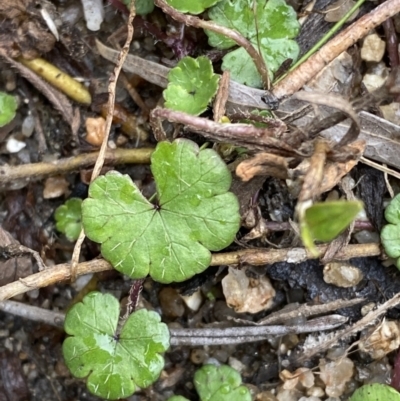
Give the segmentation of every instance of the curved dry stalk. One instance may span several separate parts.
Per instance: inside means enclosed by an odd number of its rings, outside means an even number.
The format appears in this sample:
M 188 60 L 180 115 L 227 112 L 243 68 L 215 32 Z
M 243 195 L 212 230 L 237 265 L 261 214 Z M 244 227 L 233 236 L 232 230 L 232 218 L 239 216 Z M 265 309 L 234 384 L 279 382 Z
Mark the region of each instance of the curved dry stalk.
M 118 61 L 114 69 L 113 75 L 109 79 L 108 91 L 109 95 L 108 102 L 108 108 L 105 126 L 105 133 L 98 157 L 92 172 L 91 181 L 92 182 L 99 176 L 105 161 L 105 158 L 108 147 L 108 141 L 111 129 L 113 118 L 115 103 L 115 95 L 118 78 L 122 70 L 123 63 L 124 63 L 128 54 L 130 45 L 132 41 L 134 31 L 133 24 L 133 20 L 136 15 L 135 1 L 131 1 L 128 20 L 126 25 L 128 31 L 126 41 L 120 53 Z M 82 229 L 74 247 L 71 262 L 71 281 L 74 282 L 77 276 L 77 266 L 79 262 L 79 257 L 82 244 L 85 238 L 84 230 Z
M 340 54 L 356 43 L 360 39 L 367 35 L 369 31 L 383 23 L 384 21 L 400 12 L 400 0 L 387 0 L 372 11 L 358 19 L 357 21 L 344 30 L 331 40 L 305 62 L 289 74 L 273 88 L 273 94 L 279 99 L 291 95 L 296 92 L 301 88 L 312 78 Z
M 251 43 L 236 31 L 217 24 L 210 21 L 204 21 L 197 17 L 190 15 L 186 15 L 177 11 L 163 0 L 155 0 L 154 2 L 156 6 L 160 7 L 163 11 L 177 21 L 187 25 L 209 30 L 222 35 L 226 36 L 245 49 L 253 61 L 262 80 L 265 89 L 269 89 L 270 85 L 268 70 L 264 60 Z
M 255 266 L 275 263 L 285 261 L 289 263 L 299 263 L 313 258 L 311 254 L 305 248 L 293 248 L 289 249 L 270 249 L 266 250 L 250 249 L 242 250 L 234 252 L 221 253 L 212 255 L 211 266 L 250 264 Z M 34 289 L 42 288 L 59 282 L 71 280 L 71 276 L 70 263 L 60 264 L 6 285 L 0 288 L 0 301 L 12 298 L 17 295 L 25 293 Z M 369 244 L 348 245 L 335 255 L 336 259 L 347 260 L 351 258 L 358 257 L 376 256 L 381 254 L 380 243 L 371 243 Z M 90 261 L 77 264 L 76 276 L 92 273 L 100 272 L 113 269 L 110 263 L 101 258 Z M 329 245 L 321 245 L 316 247 L 320 254 L 324 254 Z

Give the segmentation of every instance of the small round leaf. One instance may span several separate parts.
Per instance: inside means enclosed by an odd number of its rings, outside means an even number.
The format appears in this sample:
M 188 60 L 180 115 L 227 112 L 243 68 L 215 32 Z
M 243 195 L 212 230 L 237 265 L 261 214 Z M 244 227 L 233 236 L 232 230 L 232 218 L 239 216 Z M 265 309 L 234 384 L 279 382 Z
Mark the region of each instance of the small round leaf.
M 387 385 L 383 384 L 374 383 L 372 384 L 367 384 L 356 390 L 350 398 L 349 401 L 400 401 L 400 393 L 393 388 Z
M 167 326 L 160 322 L 160 317 L 157 313 L 143 309 L 134 312 L 127 320 L 118 333 L 118 326 L 120 310 L 118 300 L 111 295 L 93 292 L 84 297 L 83 301 L 73 306 L 67 314 L 65 321 L 65 332 L 70 335 L 63 343 L 63 353 L 67 367 L 76 378 L 87 378 L 87 386 L 90 392 L 100 397 L 112 400 L 129 397 L 138 387 L 145 388 L 157 380 L 164 365 L 164 358 L 159 354 L 166 351 L 169 346 L 169 332 Z
M 71 241 L 75 241 L 79 236 L 80 232 L 82 228 L 81 217 L 81 210 L 82 200 L 79 198 L 71 198 L 62 205 L 57 208 L 55 214 L 56 226 L 57 230 L 65 234 L 67 238 Z
M 400 194 L 399 194 L 394 197 L 386 208 L 385 211 L 385 218 L 389 223 L 396 224 L 400 224 Z
M 234 369 L 226 365 L 219 366 L 211 365 L 204 365 L 203 367 L 196 371 L 194 379 L 195 387 L 200 397 L 201 401 L 251 401 L 251 394 L 247 387 L 243 386 L 240 374 Z
M 381 240 L 387 255 L 392 258 L 396 258 L 400 257 L 400 225 L 388 224 L 383 227 L 381 231 Z
M 216 152 L 210 149 L 199 149 L 194 142 L 184 139 L 178 139 L 172 143 L 160 142 L 152 155 L 151 166 L 157 189 L 157 201 L 153 204 L 146 199 L 128 176 L 112 172 L 98 178 L 89 186 L 89 198 L 84 201 L 82 207 L 82 221 L 86 235 L 92 240 L 102 244 L 101 249 L 102 254 L 116 269 L 133 278 L 142 278 L 150 274 L 154 280 L 164 283 L 183 281 L 204 270 L 210 265 L 212 251 L 222 250 L 233 241 L 240 225 L 239 205 L 236 196 L 229 192 L 231 181 L 231 175 L 227 167 Z
M 168 75 L 169 84 L 167 88 L 163 93 L 165 101 L 165 106 L 170 109 L 181 111 L 194 115 L 198 115 L 205 111 L 217 91 L 219 78 L 217 74 L 214 74 L 211 62 L 208 58 L 203 56 L 196 59 L 190 57 L 186 57 L 181 60 L 175 68 L 171 69 Z
M 18 105 L 15 97 L 4 92 L 0 92 L 0 127 L 2 127 L 6 125 L 12 121 L 14 119 Z

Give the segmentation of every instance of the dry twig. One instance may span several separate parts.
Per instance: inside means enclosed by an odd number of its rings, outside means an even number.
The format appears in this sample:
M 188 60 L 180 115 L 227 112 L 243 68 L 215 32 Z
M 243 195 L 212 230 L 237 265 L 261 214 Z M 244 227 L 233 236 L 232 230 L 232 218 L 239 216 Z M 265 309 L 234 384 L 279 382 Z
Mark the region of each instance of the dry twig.
M 250 264 L 255 266 L 275 263 L 285 261 L 289 263 L 299 263 L 307 260 L 312 259 L 312 255 L 303 248 L 293 248 L 289 249 L 271 249 L 265 250 L 253 249 L 249 249 L 232 252 L 213 254 L 210 266 Z M 71 279 L 71 274 L 70 263 L 58 265 L 6 285 L 0 288 L 0 301 L 12 298 L 17 295 L 25 293 L 34 289 L 46 287 L 62 281 L 67 281 Z M 376 256 L 381 254 L 380 244 L 376 243 L 369 244 L 349 245 L 340 250 L 336 256 L 336 260 L 347 260 L 354 257 L 359 257 Z M 112 266 L 106 261 L 101 258 L 90 261 L 77 264 L 77 276 L 109 270 L 112 270 Z M 318 251 L 322 254 L 326 251 L 328 245 L 317 246 Z

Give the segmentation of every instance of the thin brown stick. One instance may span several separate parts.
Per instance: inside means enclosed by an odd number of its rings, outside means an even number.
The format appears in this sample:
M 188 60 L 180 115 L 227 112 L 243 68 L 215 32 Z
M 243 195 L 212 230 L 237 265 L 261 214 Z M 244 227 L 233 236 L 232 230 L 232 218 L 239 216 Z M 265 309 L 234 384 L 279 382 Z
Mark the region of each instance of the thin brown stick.
M 386 40 L 386 44 L 387 52 L 391 68 L 397 68 L 400 63 L 398 47 L 398 39 L 393 20 L 393 18 L 390 18 L 384 21 L 382 25 L 384 29 Z
M 19 188 L 23 187 L 32 181 L 40 180 L 47 177 L 67 173 L 89 167 L 94 165 L 99 155 L 99 152 L 87 153 L 72 157 L 60 159 L 53 162 L 46 162 L 18 165 L 19 166 L 6 165 L 0 166 L 0 191 L 6 189 Z M 154 150 L 153 148 L 142 148 L 138 149 L 108 149 L 105 158 L 105 162 L 110 165 L 127 164 L 149 164 L 151 155 Z
M 170 6 L 163 0 L 155 0 L 154 2 L 156 6 L 160 7 L 163 11 L 174 19 L 186 25 L 193 26 L 197 28 L 207 29 L 216 33 L 226 36 L 245 49 L 253 61 L 261 77 L 265 89 L 269 89 L 270 85 L 268 70 L 262 55 L 258 53 L 251 43 L 236 31 L 214 23 L 210 21 L 204 21 L 197 17 L 181 13 Z
M 273 94 L 279 99 L 290 95 L 296 92 L 328 64 L 340 54 L 366 35 L 372 29 L 380 25 L 384 21 L 400 12 L 400 0 L 388 0 L 369 13 L 363 16 L 354 23 L 340 33 L 295 70 L 287 75 L 284 79 L 277 84 L 273 90 Z
M 115 66 L 113 75 L 109 79 L 108 93 L 109 93 L 107 118 L 105 124 L 105 133 L 100 151 L 92 172 L 91 183 L 99 176 L 105 161 L 105 158 L 108 147 L 108 141 L 112 125 L 114 112 L 116 87 L 119 75 L 122 70 L 123 63 L 126 59 L 133 36 L 134 31 L 133 24 L 133 20 L 136 14 L 135 1 L 133 0 L 130 5 L 129 15 L 127 23 L 127 29 L 128 29 L 126 41 L 121 51 L 117 65 Z M 71 281 L 74 282 L 77 276 L 77 269 L 81 247 L 85 237 L 85 233 L 82 227 L 79 237 L 76 241 L 71 260 Z
M 396 294 L 393 298 L 381 305 L 375 310 L 370 312 L 365 316 L 361 319 L 349 327 L 336 333 L 331 339 L 318 346 L 314 346 L 312 349 L 307 352 L 304 352 L 301 357 L 296 360 L 296 362 L 302 362 L 310 360 L 313 356 L 330 348 L 331 348 L 339 342 L 345 339 L 350 336 L 355 334 L 372 324 L 389 309 L 393 308 L 400 304 L 400 294 Z
M 312 255 L 303 248 L 292 248 L 290 249 L 269 249 L 265 250 L 253 249 L 240 250 L 240 251 L 215 254 L 212 255 L 211 266 L 232 265 L 237 265 L 242 263 L 246 263 L 254 265 L 262 265 L 285 261 L 291 263 L 299 263 L 312 258 Z M 38 288 L 42 288 L 59 282 L 71 280 L 71 276 L 70 263 L 58 265 L 1 287 L 0 288 L 0 301 L 2 301 Z M 376 256 L 381 254 L 380 243 L 349 245 L 341 250 L 336 256 L 337 259 L 347 260 L 354 257 L 359 257 Z M 112 266 L 106 261 L 102 259 L 98 259 L 77 264 L 77 276 L 81 275 L 109 270 L 112 270 Z M 328 245 L 322 245 L 317 247 L 318 251 L 322 254 L 326 251 Z

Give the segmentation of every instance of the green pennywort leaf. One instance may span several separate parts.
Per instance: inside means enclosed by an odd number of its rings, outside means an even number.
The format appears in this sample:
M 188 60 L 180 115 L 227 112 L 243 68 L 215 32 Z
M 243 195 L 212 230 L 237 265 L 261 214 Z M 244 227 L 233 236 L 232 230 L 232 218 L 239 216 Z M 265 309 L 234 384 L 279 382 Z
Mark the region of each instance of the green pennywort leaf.
M 203 367 L 196 371 L 194 379 L 195 387 L 200 397 L 201 401 L 251 401 L 251 395 L 247 387 L 243 386 L 240 374 L 234 369 L 226 365 L 219 366 L 211 365 L 204 365 Z
M 183 13 L 200 14 L 206 9 L 216 4 L 219 0 L 166 0 L 167 3 L 179 11 Z
M 104 399 L 112 400 L 129 397 L 138 387 L 145 388 L 157 380 L 164 365 L 164 358 L 159 354 L 166 351 L 169 347 L 169 332 L 167 326 L 160 322 L 160 318 L 157 313 L 143 309 L 136 311 L 128 318 L 119 332 L 118 328 L 120 309 L 118 300 L 111 295 L 93 292 L 84 297 L 83 301 L 73 306 L 67 314 L 65 321 L 65 331 L 70 336 L 63 342 L 63 353 L 67 367 L 76 378 L 87 378 L 87 386 L 90 392 Z
M 238 31 L 253 44 L 256 49 L 260 49 L 271 75 L 277 70 L 286 59 L 297 59 L 299 52 L 299 47 L 293 39 L 298 33 L 300 28 L 296 13 L 291 6 L 287 4 L 285 0 L 222 0 L 209 10 L 209 17 L 218 24 Z M 246 51 L 241 47 L 223 56 L 222 70 L 230 70 L 232 80 L 254 87 L 262 87 L 262 82 L 254 63 Z M 220 49 L 229 49 L 237 44 L 230 39 L 210 31 L 205 31 L 209 38 L 209 44 Z
M 348 401 L 400 401 L 400 393 L 390 386 L 383 384 L 374 383 L 372 384 L 368 384 L 364 385 L 355 391 Z
M 4 92 L 0 92 L 0 127 L 2 127 L 6 125 L 11 122 L 14 118 L 16 114 L 16 111 L 18 106 L 17 101 L 15 97 Z
M 65 234 L 67 238 L 71 241 L 75 241 L 79 236 L 80 232 L 82 228 L 81 217 L 81 208 L 82 200 L 78 198 L 71 198 L 62 205 L 57 208 L 55 212 L 56 228 L 59 231 Z
M 207 57 L 202 56 L 195 59 L 188 57 L 182 59 L 175 68 L 171 69 L 168 75 L 169 84 L 167 88 L 163 93 L 165 101 L 165 107 L 175 110 L 185 112 L 192 115 L 198 115 L 202 113 L 207 109 L 208 105 L 217 92 L 219 78 L 217 74 L 214 74 L 211 62 Z
M 305 246 L 313 255 L 317 256 L 317 252 L 313 242 L 315 240 L 325 242 L 331 241 L 333 239 L 348 227 L 363 207 L 362 201 L 331 201 L 327 202 L 317 203 L 306 209 L 303 216 L 300 216 L 300 229 L 303 242 Z
M 83 226 L 87 237 L 101 244 L 101 253 L 116 269 L 133 278 L 144 278 L 149 272 L 154 280 L 164 283 L 184 281 L 194 275 L 203 271 L 209 266 L 211 259 L 211 252 L 221 250 L 232 242 L 239 228 L 240 223 L 239 206 L 237 199 L 229 190 L 231 182 L 231 175 L 227 167 L 215 151 L 208 149 L 200 150 L 194 142 L 184 139 L 178 139 L 172 143 L 160 142 L 151 157 L 151 169 L 157 186 L 157 201 L 153 204 L 146 199 L 128 176 L 113 172 L 98 178 L 90 185 L 88 199 L 84 200 L 82 207 Z
M 174 396 L 170 397 L 167 401 L 191 401 L 186 398 L 187 397 L 180 396 Z
M 400 194 L 399 194 L 391 200 L 390 204 L 386 207 L 385 212 L 385 218 L 390 224 L 385 225 L 381 231 L 381 240 L 387 255 L 392 258 L 399 258 L 400 256 Z M 397 266 L 400 270 L 400 259 L 397 262 Z

